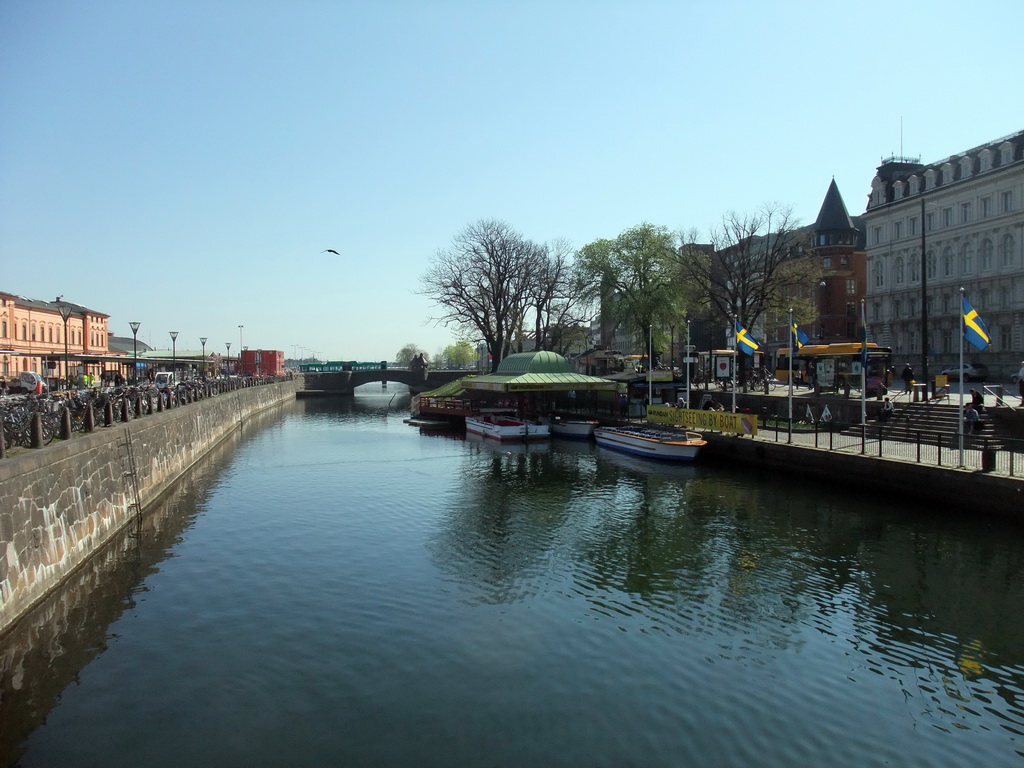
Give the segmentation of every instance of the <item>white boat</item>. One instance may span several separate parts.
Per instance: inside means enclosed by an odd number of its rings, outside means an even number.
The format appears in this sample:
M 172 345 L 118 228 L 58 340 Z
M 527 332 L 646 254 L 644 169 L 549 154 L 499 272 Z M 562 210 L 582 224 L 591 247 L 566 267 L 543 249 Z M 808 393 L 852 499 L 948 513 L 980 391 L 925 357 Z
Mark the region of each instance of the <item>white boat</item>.
M 651 458 L 675 461 L 691 461 L 695 459 L 699 451 L 707 443 L 700 434 L 693 432 L 671 432 L 638 427 L 599 427 L 593 431 L 597 445 L 632 454 Z
M 571 420 L 555 419 L 551 424 L 551 432 L 556 437 L 573 439 L 590 440 L 595 428 L 599 426 L 599 422 L 591 420 Z
M 467 432 L 502 441 L 546 440 L 551 436 L 550 425 L 530 422 L 510 416 L 490 415 L 481 416 L 465 416 L 465 423 Z

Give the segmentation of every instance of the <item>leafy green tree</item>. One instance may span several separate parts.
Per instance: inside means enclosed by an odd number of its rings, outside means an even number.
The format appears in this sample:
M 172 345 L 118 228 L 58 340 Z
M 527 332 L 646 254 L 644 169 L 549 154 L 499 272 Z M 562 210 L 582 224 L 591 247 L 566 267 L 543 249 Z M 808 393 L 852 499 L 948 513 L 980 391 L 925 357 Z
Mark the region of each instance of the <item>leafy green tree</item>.
M 443 356 L 445 363 L 452 368 L 463 369 L 468 368 L 469 365 L 478 359 L 478 355 L 476 351 L 468 341 L 460 340 L 456 344 L 448 346 L 444 349 Z
M 664 227 L 644 223 L 623 232 L 613 240 L 601 239 L 584 246 L 578 254 L 577 263 L 582 286 L 587 296 L 600 302 L 602 316 L 636 330 L 638 346 L 645 349 L 654 327 L 665 327 L 678 317 L 682 296 L 674 236 Z
M 425 359 L 429 359 L 428 355 L 424 352 L 415 344 L 410 343 L 402 347 L 397 354 L 395 358 L 396 364 L 400 367 L 409 367 L 411 361 L 422 353 Z

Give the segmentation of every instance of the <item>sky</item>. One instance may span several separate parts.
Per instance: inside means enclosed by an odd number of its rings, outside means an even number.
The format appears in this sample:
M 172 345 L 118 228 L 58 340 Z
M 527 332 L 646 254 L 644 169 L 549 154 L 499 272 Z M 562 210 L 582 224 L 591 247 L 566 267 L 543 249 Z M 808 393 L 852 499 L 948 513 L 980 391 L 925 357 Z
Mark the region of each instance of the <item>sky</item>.
M 1024 128 L 1019 87 L 1020 0 L 864 2 L 497 0 L 0 0 L 0 290 L 36 299 L 63 298 L 109 315 L 111 333 L 130 337 L 129 321 L 139 321 L 139 339 L 158 349 L 171 349 L 170 331 L 178 331 L 177 350 L 226 351 L 226 343 L 332 360 L 391 360 L 409 343 L 434 356 L 458 337 L 435 321 L 441 311 L 420 293 L 420 279 L 437 253 L 467 224 L 497 218 L 538 244 L 565 238 L 576 248 L 645 222 L 705 234 L 728 213 L 751 214 L 768 202 L 790 207 L 801 223 L 812 224 L 834 177 L 852 216 L 863 213 L 872 177 L 882 158 L 898 153 L 933 162 Z

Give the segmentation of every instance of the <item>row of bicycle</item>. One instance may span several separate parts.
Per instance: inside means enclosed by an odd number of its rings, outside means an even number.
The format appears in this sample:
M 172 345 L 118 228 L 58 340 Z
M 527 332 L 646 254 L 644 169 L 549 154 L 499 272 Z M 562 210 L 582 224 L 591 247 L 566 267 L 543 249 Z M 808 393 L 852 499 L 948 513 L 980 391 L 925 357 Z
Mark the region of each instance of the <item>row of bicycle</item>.
M 168 407 L 175 407 L 209 395 L 209 387 L 199 383 L 181 383 L 176 387 L 161 389 L 151 385 L 114 387 L 98 390 L 81 390 L 40 395 L 31 394 L 0 397 L 0 408 L 3 418 L 3 438 L 5 447 L 36 447 L 49 444 L 65 430 L 72 432 L 87 431 L 95 425 L 106 425 L 130 419 Z

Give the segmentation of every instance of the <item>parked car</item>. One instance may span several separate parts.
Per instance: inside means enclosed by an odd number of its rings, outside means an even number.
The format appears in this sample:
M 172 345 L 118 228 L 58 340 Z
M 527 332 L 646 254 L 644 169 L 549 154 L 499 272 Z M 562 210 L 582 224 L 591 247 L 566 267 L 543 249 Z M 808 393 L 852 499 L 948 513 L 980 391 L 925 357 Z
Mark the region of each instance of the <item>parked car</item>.
M 986 366 L 978 363 L 965 363 L 963 366 L 963 377 L 965 381 L 983 381 L 987 379 L 989 374 Z M 960 374 L 960 366 L 951 366 L 941 371 L 940 375 L 948 376 L 951 382 L 955 380 L 959 380 Z

